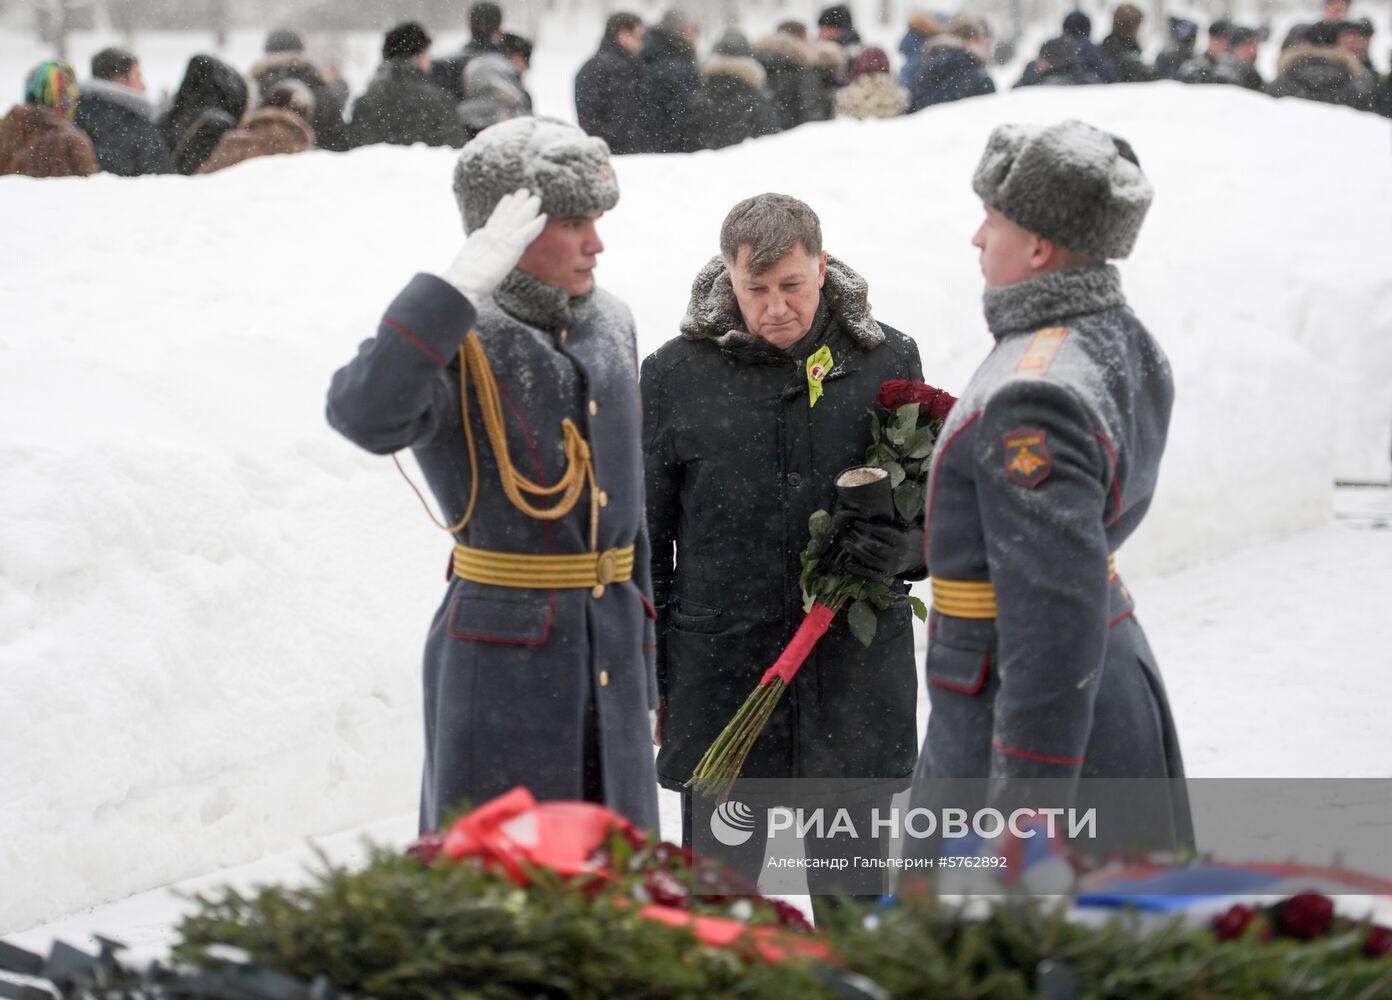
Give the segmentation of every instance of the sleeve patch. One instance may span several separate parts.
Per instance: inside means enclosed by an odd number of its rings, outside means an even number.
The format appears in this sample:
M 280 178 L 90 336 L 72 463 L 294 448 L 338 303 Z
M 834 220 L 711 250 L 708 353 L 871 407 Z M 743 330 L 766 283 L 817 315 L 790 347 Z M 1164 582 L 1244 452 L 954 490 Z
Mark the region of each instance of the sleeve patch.
M 1065 326 L 1040 329 L 1034 335 L 1017 365 L 1016 373 L 1044 377 L 1069 332 Z
M 1004 461 L 1007 478 L 1019 485 L 1032 488 L 1048 477 L 1052 470 L 1052 460 L 1045 441 L 1045 431 L 1038 429 L 1023 428 L 1004 435 L 1005 454 Z

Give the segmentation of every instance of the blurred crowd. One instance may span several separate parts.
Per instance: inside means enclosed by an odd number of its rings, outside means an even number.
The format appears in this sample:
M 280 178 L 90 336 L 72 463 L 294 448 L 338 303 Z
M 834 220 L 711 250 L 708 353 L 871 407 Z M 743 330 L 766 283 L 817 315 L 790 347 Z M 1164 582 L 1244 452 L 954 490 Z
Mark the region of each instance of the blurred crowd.
M 107 48 L 91 58 L 90 78 L 79 82 L 74 67 L 62 60 L 45 61 L 27 75 L 22 101 L 0 121 L 0 173 L 54 176 L 94 174 L 209 173 L 258 156 L 322 149 L 336 151 L 380 143 L 461 146 L 486 126 L 533 112 L 524 78 L 533 58 L 530 40 L 503 30 L 499 5 L 481 1 L 469 9 L 470 40 L 457 52 L 432 59 L 429 31 L 417 22 L 403 22 L 385 33 L 378 70 L 362 94 L 351 100 L 345 82 L 308 58 L 302 38 L 292 30 L 276 29 L 266 38 L 264 57 L 245 74 L 209 53 L 192 56 L 177 91 L 160 107 L 148 97 L 137 55 L 119 48 Z M 582 129 L 605 139 L 615 154 L 684 152 L 717 148 L 834 117 L 883 118 L 996 91 L 988 66 L 998 47 L 987 22 L 964 12 L 945 19 L 922 13 L 911 15 L 897 53 L 903 60 L 896 73 L 885 50 L 863 44 L 847 4 L 824 8 L 813 27 L 791 19 L 754 41 L 736 29 L 725 30 L 702 59 L 699 23 L 678 7 L 650 26 L 632 12 L 609 15 L 597 50 L 575 77 L 575 110 Z M 1185 83 L 1235 85 L 1269 94 L 1343 105 L 1392 117 L 1392 82 L 1375 69 L 1368 55 L 1374 29 L 1370 19 L 1350 17 L 1350 0 L 1323 0 L 1318 21 L 1297 26 L 1282 40 L 1276 77 L 1265 81 L 1255 66 L 1267 31 L 1222 20 L 1210 24 L 1202 51 L 1195 21 L 1170 16 L 1167 46 L 1149 62 L 1139 41 L 1144 12 L 1132 2 L 1115 7 L 1110 33 L 1094 44 L 1091 20 L 1081 11 L 1070 12 L 1013 86 L 1090 85 L 1175 80 Z

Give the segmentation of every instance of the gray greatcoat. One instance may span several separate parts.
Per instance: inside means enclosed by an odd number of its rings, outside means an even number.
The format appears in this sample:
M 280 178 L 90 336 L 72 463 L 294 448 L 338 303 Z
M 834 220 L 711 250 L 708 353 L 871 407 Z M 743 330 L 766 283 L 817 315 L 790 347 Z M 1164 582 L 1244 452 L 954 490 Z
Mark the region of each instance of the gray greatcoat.
M 453 525 L 463 516 L 470 495 L 470 470 L 460 410 L 459 349 L 471 327 L 477 331 L 500 387 L 511 459 L 520 473 L 542 484 L 556 483 L 566 469 L 561 420 L 572 419 L 591 447 L 601 499 L 598 549 L 637 545 L 634 580 L 610 585 L 598 598 L 589 589 L 533 590 L 487 586 L 452 577 L 430 628 L 424 661 L 425 747 L 422 829 L 432 829 L 467 800 L 476 804 L 523 784 L 540 799 L 582 799 L 593 778 L 585 775 L 584 759 L 597 759 L 602 801 L 644 828 L 657 826 L 656 787 L 648 711 L 655 704 L 654 631 L 644 510 L 635 330 L 630 312 L 620 301 L 598 290 L 564 331 L 541 321 L 548 292 L 565 295 L 516 271 L 478 311 L 454 288 L 435 276 L 417 275 L 389 306 L 374 339 L 364 342 L 357 357 L 334 375 L 328 398 L 328 421 L 352 441 L 379 455 L 411 447 L 444 517 Z M 513 506 L 503 493 L 471 380 L 470 413 L 481 476 L 476 510 L 454 539 L 475 548 L 514 553 L 580 554 L 589 551 L 589 491 L 564 519 L 548 522 L 531 519 Z
M 1157 665 L 1134 613 L 1134 601 L 1119 576 L 1109 574 L 1108 559 L 1138 527 L 1153 497 L 1173 399 L 1171 371 L 1162 350 L 1126 305 L 1115 268 L 1073 268 L 986 293 L 987 321 L 997 342 L 948 417 L 937 449 L 926 515 L 928 563 L 936 581 L 991 581 L 997 601 L 997 618 L 958 617 L 933 610 L 926 670 L 932 709 L 917 774 L 922 778 L 1060 779 L 1184 777 L 1178 740 Z M 1170 830 L 1156 830 L 1156 843 L 1186 843 L 1193 839 L 1186 795 L 1170 785 Z

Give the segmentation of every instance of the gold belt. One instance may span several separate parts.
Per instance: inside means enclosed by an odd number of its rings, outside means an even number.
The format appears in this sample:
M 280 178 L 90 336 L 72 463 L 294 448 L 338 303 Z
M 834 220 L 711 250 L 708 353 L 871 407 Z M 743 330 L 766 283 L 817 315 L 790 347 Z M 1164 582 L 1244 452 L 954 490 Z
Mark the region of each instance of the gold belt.
M 464 580 L 487 585 L 539 590 L 592 588 L 627 581 L 632 578 L 635 550 L 633 545 L 596 552 L 564 555 L 507 553 L 478 549 L 456 543 L 453 558 L 453 573 Z
M 935 578 L 931 582 L 934 609 L 941 614 L 959 618 L 974 619 L 991 619 L 997 617 L 996 593 L 990 581 L 958 581 Z M 1117 579 L 1114 554 L 1108 557 L 1109 580 Z

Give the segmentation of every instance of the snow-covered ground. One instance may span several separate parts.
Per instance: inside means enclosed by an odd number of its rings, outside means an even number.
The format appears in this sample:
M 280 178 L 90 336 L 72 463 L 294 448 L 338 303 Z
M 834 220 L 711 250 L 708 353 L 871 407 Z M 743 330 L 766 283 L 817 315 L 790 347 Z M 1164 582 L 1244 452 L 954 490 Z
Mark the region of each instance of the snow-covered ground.
M 7 320 L 0 344 L 0 778 L 0 931 L 22 928 L 143 890 L 254 860 L 313 837 L 411 813 L 418 785 L 418 657 L 448 548 L 387 462 L 356 452 L 323 425 L 325 385 L 410 273 L 447 264 L 460 238 L 447 150 L 375 149 L 255 161 L 208 178 L 0 179 L 0 305 Z M 930 381 L 958 389 L 990 344 L 980 315 L 970 171 L 996 122 L 1079 117 L 1128 136 L 1159 193 L 1136 256 L 1122 267 L 1133 305 L 1171 353 L 1180 394 L 1159 499 L 1144 531 L 1120 556 L 1167 676 L 1195 775 L 1388 775 L 1392 741 L 1377 713 L 1389 696 L 1389 533 L 1330 526 L 1334 475 L 1387 480 L 1392 400 L 1392 284 L 1382 237 L 1392 229 L 1391 125 L 1370 115 L 1216 88 L 1158 85 L 998 95 L 887 123 L 824 123 L 722 152 L 618 162 L 624 201 L 604 221 L 600 282 L 633 305 L 644 350 L 673 335 L 694 273 L 715 248 L 720 218 L 737 199 L 770 188 L 802 196 L 822 213 L 828 248 L 868 276 L 877 315 L 918 339 Z

